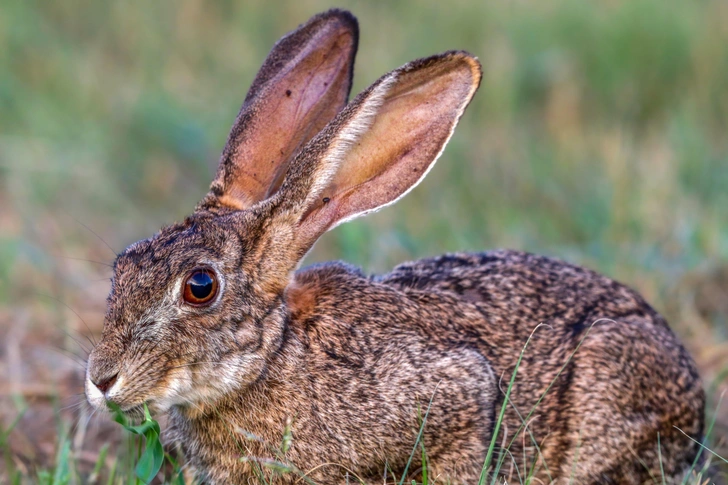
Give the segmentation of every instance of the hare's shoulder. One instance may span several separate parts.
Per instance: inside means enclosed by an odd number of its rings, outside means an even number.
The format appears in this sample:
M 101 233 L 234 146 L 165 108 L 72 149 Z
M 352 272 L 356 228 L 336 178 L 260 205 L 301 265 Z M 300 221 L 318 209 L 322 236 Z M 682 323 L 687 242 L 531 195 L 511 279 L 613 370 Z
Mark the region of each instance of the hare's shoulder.
M 448 337 L 442 331 L 442 322 L 451 322 L 455 334 L 465 333 L 477 334 L 476 328 L 485 322 L 483 314 L 471 303 L 448 291 L 407 289 L 381 282 L 378 277 L 367 276 L 359 269 L 345 263 L 335 262 L 308 267 L 298 272 L 286 290 L 284 298 L 290 317 L 289 321 L 290 327 L 303 341 L 311 342 L 316 341 L 343 347 L 365 347 L 374 354 L 379 354 L 382 341 L 413 347 L 415 342 L 436 345 L 442 344 L 440 337 Z
M 408 315 L 419 313 L 421 306 L 419 299 L 396 285 L 389 284 L 385 281 L 379 281 L 379 277 L 366 275 L 360 268 L 339 261 L 313 265 L 298 271 L 290 284 L 286 289 L 284 297 L 289 311 L 295 320 L 318 319 L 331 320 L 339 324 L 346 322 L 386 322 L 396 315 L 398 320 L 406 320 Z M 456 303 L 458 298 L 444 291 L 444 298 Z M 431 296 L 435 299 L 440 292 L 434 291 Z

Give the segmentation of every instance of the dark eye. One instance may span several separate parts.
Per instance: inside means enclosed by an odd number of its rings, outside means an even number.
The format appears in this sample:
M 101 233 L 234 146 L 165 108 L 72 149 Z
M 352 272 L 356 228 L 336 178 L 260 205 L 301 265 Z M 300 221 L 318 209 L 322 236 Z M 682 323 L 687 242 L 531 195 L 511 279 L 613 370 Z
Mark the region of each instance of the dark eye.
M 210 303 L 217 293 L 218 288 L 218 284 L 216 276 L 212 271 L 205 269 L 199 269 L 191 273 L 188 277 L 184 285 L 184 290 L 183 297 L 186 303 L 193 305 L 204 305 Z

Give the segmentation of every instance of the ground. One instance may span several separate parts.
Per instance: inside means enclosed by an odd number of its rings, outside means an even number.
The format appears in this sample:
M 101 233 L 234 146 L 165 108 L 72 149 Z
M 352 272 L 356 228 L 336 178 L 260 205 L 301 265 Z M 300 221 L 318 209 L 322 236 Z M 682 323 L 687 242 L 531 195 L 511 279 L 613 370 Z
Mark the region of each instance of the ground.
M 452 251 L 507 247 L 547 254 L 598 270 L 639 290 L 668 320 L 698 362 L 709 398 L 707 421 L 716 420 L 709 446 L 728 456 L 728 403 L 717 405 L 728 386 L 728 141 L 725 135 L 728 116 L 728 3 L 717 0 L 669 4 L 656 0 L 585 2 L 570 0 L 494 2 L 434 2 L 360 3 L 349 0 L 339 3 L 359 17 L 361 34 L 354 92 L 359 91 L 383 73 L 415 58 L 454 48 L 470 50 L 485 66 L 481 88 L 440 161 L 423 183 L 397 205 L 325 235 L 307 261 L 344 259 L 378 273 L 402 261 Z M 64 2 L 8 2 L 0 5 L 0 276 L 0 426 L 13 432 L 0 434 L 5 459 L 0 464 L 0 482 L 11 467 L 34 483 L 38 470 L 56 466 L 59 443 L 72 443 L 74 463 L 83 473 L 92 470 L 104 443 L 118 443 L 121 431 L 105 417 L 92 417 L 81 403 L 85 353 L 100 333 L 113 255 L 132 242 L 186 215 L 205 193 L 227 133 L 257 67 L 276 38 L 330 4 L 319 0 L 270 2 L 143 2 L 105 3 L 71 0 Z M 106 455 L 107 469 L 124 454 L 114 448 Z

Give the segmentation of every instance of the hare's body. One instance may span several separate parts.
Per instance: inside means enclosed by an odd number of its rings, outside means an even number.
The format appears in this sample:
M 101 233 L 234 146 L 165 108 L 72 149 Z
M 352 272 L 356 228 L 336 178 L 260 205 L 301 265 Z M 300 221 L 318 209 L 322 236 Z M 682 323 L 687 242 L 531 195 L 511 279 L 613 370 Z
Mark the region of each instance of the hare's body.
M 604 277 L 561 262 L 515 252 L 447 256 L 401 266 L 388 275 L 370 278 L 340 263 L 295 271 L 321 234 L 343 222 L 394 202 L 419 183 L 443 150 L 480 83 L 481 64 L 469 53 L 453 51 L 414 61 L 383 76 L 347 105 L 358 35 L 357 21 L 347 12 L 333 10 L 316 16 L 276 43 L 250 89 L 225 146 L 216 177 L 192 216 L 146 240 L 133 244 L 117 257 L 102 339 L 89 358 L 86 385 L 87 399 L 100 410 L 110 401 L 132 415 L 146 405 L 154 412 L 171 414 L 170 436 L 183 450 L 197 476 L 212 484 L 251 484 L 261 473 L 276 482 L 297 483 L 301 472 L 323 484 L 344 483 L 347 474 L 377 483 L 386 472 L 417 474 L 423 451 L 413 447 L 422 428 L 430 478 L 446 483 L 477 483 L 491 442 L 496 443 L 493 465 L 503 456 L 500 472 L 515 481 L 532 473 L 543 483 L 553 480 L 583 484 L 640 483 L 664 471 L 666 480 L 679 476 L 695 457 L 703 425 L 703 394 L 694 363 L 664 322 L 635 292 Z M 530 335 L 508 402 L 504 391 Z M 495 424 L 502 408 L 506 414 L 494 442 Z
M 541 479 L 577 483 L 641 483 L 661 474 L 656 435 L 661 435 L 663 469 L 668 480 L 687 470 L 697 450 L 673 426 L 696 435 L 701 432 L 703 396 L 694 364 L 661 317 L 632 290 L 590 271 L 558 261 L 523 253 L 505 252 L 453 255 L 401 265 L 390 274 L 370 279 L 344 264 L 330 264 L 299 271 L 290 290 L 281 301 L 285 323 L 284 336 L 260 382 L 209 410 L 191 409 L 173 412 L 173 434 L 201 470 L 215 483 L 231 483 L 234 478 L 253 474 L 253 464 L 239 461 L 239 455 L 270 459 L 290 418 L 293 444 L 285 459 L 307 471 L 320 483 L 342 483 L 346 471 L 371 481 L 383 476 L 386 463 L 396 473 L 402 473 L 418 433 L 421 417 L 433 399 L 423 438 L 434 476 L 465 483 L 477 482 L 504 392 L 521 349 L 533 332 L 521 363 L 498 443 L 515 439 L 501 470 L 517 482 L 516 465 L 523 477 L 535 466 Z M 542 396 L 524 435 L 516 408 L 525 419 Z M 629 455 L 605 454 L 604 447 L 634 450 Z M 409 471 L 420 469 L 419 449 Z M 243 438 L 249 432 L 261 441 Z M 235 429 L 224 441 L 215 440 Z

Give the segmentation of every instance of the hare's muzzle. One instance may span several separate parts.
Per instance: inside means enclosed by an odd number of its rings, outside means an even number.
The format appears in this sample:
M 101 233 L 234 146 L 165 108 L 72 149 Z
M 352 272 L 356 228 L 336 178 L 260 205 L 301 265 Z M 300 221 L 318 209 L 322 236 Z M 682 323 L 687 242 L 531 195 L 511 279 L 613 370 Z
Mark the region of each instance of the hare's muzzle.
M 109 376 L 109 375 L 97 378 L 96 379 L 92 378 L 91 381 L 101 392 L 105 394 L 114 384 L 117 380 L 118 376 L 118 372 L 114 374 Z
M 118 359 L 113 359 L 108 357 L 104 343 L 103 342 L 93 350 L 89 357 L 87 368 L 85 384 L 86 397 L 90 404 L 98 409 L 105 409 L 107 401 L 114 401 L 114 397 L 123 384 L 123 378 L 119 375 Z

